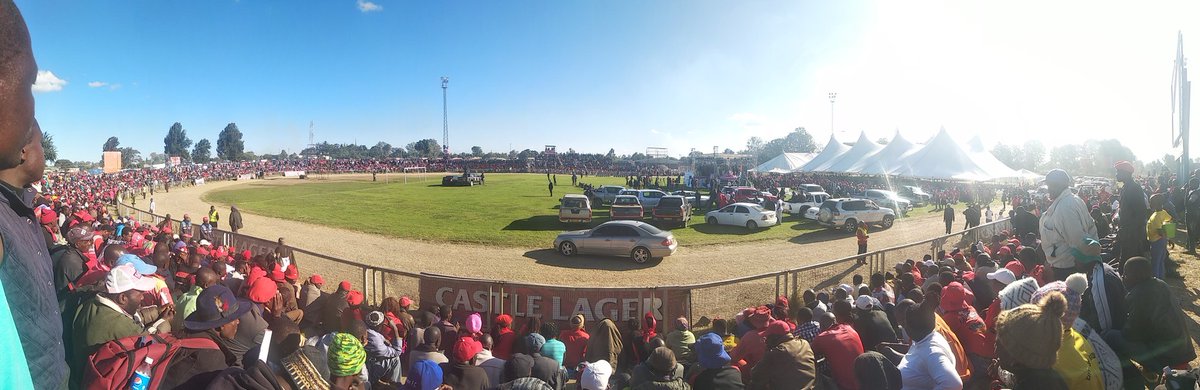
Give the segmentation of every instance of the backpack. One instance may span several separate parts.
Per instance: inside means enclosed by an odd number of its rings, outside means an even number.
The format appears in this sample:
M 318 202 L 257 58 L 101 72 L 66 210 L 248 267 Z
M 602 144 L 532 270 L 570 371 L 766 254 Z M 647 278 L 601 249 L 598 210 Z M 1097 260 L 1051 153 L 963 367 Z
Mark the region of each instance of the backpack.
M 151 372 L 151 382 L 147 388 L 157 388 L 165 376 L 171 360 L 181 348 L 200 349 L 220 349 L 215 342 L 206 338 L 195 338 L 179 339 L 169 334 L 153 334 L 132 336 L 107 342 L 88 358 L 87 365 L 84 369 L 84 388 L 91 390 L 110 390 L 127 389 L 135 371 L 144 361 L 147 356 L 154 359 Z

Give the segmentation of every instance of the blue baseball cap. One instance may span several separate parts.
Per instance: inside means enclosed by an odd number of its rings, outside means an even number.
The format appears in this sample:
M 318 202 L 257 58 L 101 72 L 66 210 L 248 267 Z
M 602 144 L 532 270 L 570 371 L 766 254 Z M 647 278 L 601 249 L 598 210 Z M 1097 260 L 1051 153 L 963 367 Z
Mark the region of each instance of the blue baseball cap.
M 124 254 L 117 259 L 115 266 L 119 266 L 127 264 L 132 265 L 137 272 L 142 275 L 151 275 L 156 273 L 157 267 L 149 264 L 136 255 L 132 254 Z

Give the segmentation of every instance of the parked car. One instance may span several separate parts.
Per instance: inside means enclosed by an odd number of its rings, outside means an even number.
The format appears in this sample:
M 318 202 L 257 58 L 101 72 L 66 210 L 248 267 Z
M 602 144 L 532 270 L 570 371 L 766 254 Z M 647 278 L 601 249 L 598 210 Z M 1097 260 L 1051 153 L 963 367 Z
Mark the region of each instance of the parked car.
M 801 184 L 796 190 L 807 192 L 816 192 L 825 193 L 826 191 L 822 186 L 814 184 Z
M 697 202 L 696 197 L 697 191 L 692 191 L 680 190 L 669 193 L 672 195 L 677 195 L 685 197 L 691 204 L 694 208 L 706 204 L 709 200 L 709 196 L 705 195 L 701 195 L 699 198 L 699 202 Z
M 747 229 L 754 230 L 760 227 L 767 227 L 775 225 L 778 223 L 775 212 L 766 210 L 761 206 L 754 203 L 741 202 L 728 205 L 720 209 L 706 213 L 706 223 L 713 225 L 726 225 L 745 226 Z
M 652 207 L 652 219 L 655 221 L 672 221 L 677 223 L 678 225 L 686 227 L 689 220 L 692 214 L 692 206 L 689 200 L 681 196 L 673 195 L 669 195 L 661 198 L 656 206 Z
M 794 192 L 792 198 L 784 202 L 783 208 L 784 212 L 794 215 L 798 215 L 803 218 L 816 219 L 816 210 L 822 203 L 830 197 L 827 193 L 821 192 Z
M 901 197 L 893 191 L 877 189 L 869 189 L 864 192 L 863 198 L 868 199 L 883 207 L 891 209 L 898 215 L 906 215 L 912 208 L 912 202 Z
M 899 189 L 899 195 L 911 201 L 915 207 L 925 206 L 929 204 L 931 200 L 931 195 L 923 191 L 922 188 L 915 186 L 901 186 Z
M 565 194 L 561 201 L 559 212 L 559 220 L 563 223 L 590 223 L 592 219 L 591 201 L 585 196 L 580 194 Z
M 664 257 L 672 255 L 678 247 L 678 243 L 670 232 L 661 230 L 647 223 L 639 221 L 608 221 L 592 229 L 564 232 L 559 234 L 554 241 L 554 248 L 563 256 L 571 256 L 580 253 L 621 256 L 630 256 L 635 263 L 645 263 L 651 259 Z
M 821 224 L 829 228 L 835 228 L 842 229 L 848 233 L 854 233 L 858 223 L 863 222 L 889 229 L 895 222 L 895 212 L 890 209 L 880 207 L 872 201 L 864 199 L 838 198 L 826 200 L 820 207 L 817 220 Z
M 621 191 L 620 195 L 629 195 L 637 197 L 643 207 L 649 209 L 657 205 L 660 199 L 667 194 L 662 191 L 656 190 L 626 190 Z
M 628 219 L 641 220 L 644 212 L 642 205 L 636 196 L 630 195 L 618 195 L 613 202 L 610 208 L 610 215 L 613 220 Z
M 604 185 L 593 190 L 594 202 L 598 205 L 611 204 L 620 193 L 625 190 L 622 186 Z
M 720 193 L 724 195 L 717 207 L 723 207 L 728 204 L 741 202 L 752 203 L 761 203 L 765 200 L 774 202 L 777 197 L 769 193 L 763 192 L 752 187 L 742 186 L 727 186 L 721 188 Z
M 476 173 L 467 173 L 460 175 L 447 175 L 442 178 L 442 186 L 472 186 L 482 184 L 483 177 Z

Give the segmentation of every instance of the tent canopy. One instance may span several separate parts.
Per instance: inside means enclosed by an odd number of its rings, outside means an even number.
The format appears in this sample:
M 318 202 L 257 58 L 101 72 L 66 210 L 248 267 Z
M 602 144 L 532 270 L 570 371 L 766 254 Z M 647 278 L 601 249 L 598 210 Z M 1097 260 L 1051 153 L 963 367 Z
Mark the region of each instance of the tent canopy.
M 902 136 L 897 129 L 895 136 L 890 142 L 876 153 L 865 158 L 850 168 L 849 171 L 864 174 L 872 174 L 879 175 L 886 174 L 896 169 L 902 159 L 918 151 L 920 147 L 912 143 Z
M 994 179 L 993 175 L 971 157 L 971 154 L 964 149 L 961 144 L 954 140 L 943 127 L 923 148 L 902 160 L 899 166 L 888 174 L 921 178 L 974 181 L 985 181 Z
M 867 157 L 876 154 L 883 147 L 868 139 L 866 134 L 863 131 L 854 145 L 848 150 L 829 162 L 828 164 L 817 170 L 828 172 L 843 173 L 853 172 L 850 169 L 862 161 Z
M 821 152 L 797 171 L 810 172 L 820 171 L 826 167 L 831 162 L 850 148 L 838 141 L 834 135 L 832 135 L 824 148 Z
M 789 173 L 795 171 L 816 156 L 816 153 L 783 153 L 769 160 L 750 170 L 751 172 L 774 173 Z

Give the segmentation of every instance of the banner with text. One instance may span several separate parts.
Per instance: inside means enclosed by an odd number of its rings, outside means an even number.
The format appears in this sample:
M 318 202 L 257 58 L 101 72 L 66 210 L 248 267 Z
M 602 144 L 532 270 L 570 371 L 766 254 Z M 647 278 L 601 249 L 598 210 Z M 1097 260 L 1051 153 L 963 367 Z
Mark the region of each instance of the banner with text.
M 564 326 L 575 313 L 583 314 L 588 324 L 605 317 L 619 323 L 632 318 L 641 318 L 644 313 L 650 312 L 658 320 L 683 316 L 688 317 L 689 304 L 687 290 L 663 288 L 582 288 L 528 285 L 461 279 L 422 274 L 420 281 L 420 301 L 422 308 L 432 308 L 444 305 L 451 307 L 456 320 L 473 312 L 485 313 L 485 322 L 491 323 L 489 318 L 504 312 L 517 319 L 536 317 L 546 320 L 554 320 Z

